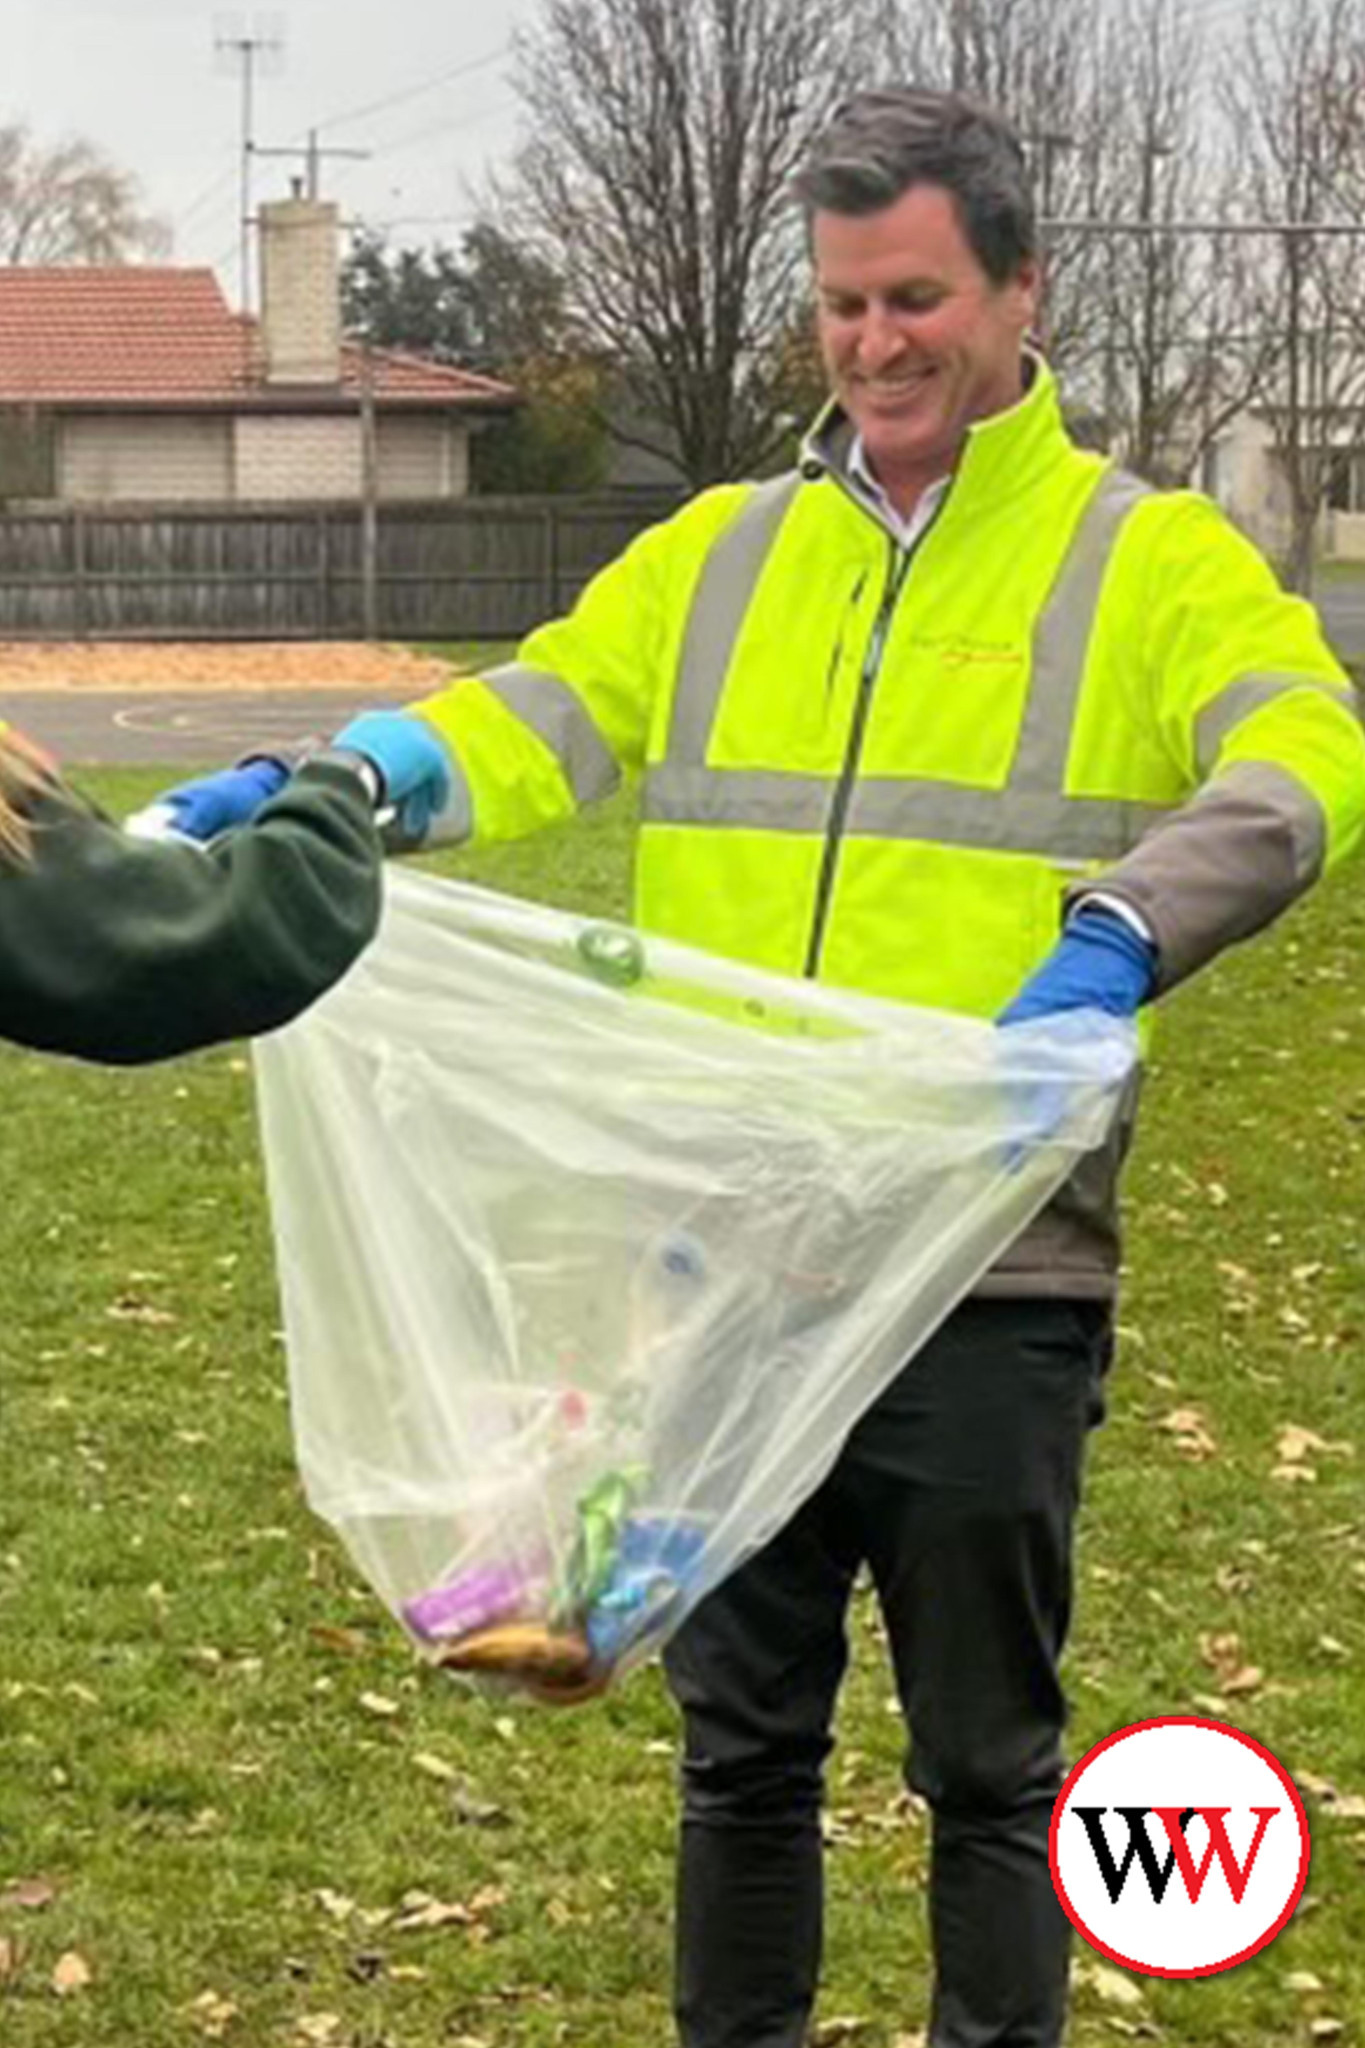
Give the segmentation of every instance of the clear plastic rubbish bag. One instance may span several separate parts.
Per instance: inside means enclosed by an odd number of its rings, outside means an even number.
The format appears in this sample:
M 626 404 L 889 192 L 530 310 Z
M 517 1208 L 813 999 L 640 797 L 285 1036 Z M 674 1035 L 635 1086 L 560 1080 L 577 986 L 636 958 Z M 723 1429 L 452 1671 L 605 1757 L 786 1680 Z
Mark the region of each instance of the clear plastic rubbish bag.
M 659 939 L 419 874 L 393 873 L 379 939 L 338 989 L 256 1051 L 265 1156 L 282 1288 L 297 1451 L 309 1499 L 420 1648 L 453 1668 L 509 1677 L 551 1699 L 583 1698 L 658 1647 L 695 1603 L 784 1523 L 829 1469 L 852 1424 L 1106 1130 L 1136 1057 L 1133 1033 L 1096 1013 L 1009 1030 L 776 976 Z

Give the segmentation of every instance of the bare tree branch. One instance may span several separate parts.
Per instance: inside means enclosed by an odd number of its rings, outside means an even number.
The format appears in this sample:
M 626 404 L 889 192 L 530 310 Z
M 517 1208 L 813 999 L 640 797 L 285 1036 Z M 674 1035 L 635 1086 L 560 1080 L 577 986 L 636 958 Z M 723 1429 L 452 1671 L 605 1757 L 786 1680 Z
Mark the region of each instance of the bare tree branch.
M 824 0 L 546 0 L 542 15 L 517 41 L 516 84 L 535 131 L 498 196 L 517 232 L 564 280 L 569 303 L 592 344 L 617 364 L 639 419 L 635 437 L 666 444 L 695 485 L 746 472 L 770 453 L 790 424 L 783 351 L 805 289 L 805 251 L 788 187 L 808 137 L 867 62 L 871 0 L 831 7 Z
M 23 124 L 0 125 L 0 261 L 13 265 L 114 264 L 166 253 L 170 238 L 165 225 L 139 212 L 136 179 L 116 166 L 93 145 L 77 138 L 46 149 L 34 143 Z
M 1259 0 L 1223 84 L 1226 113 L 1246 141 L 1245 199 L 1267 218 L 1300 223 L 1359 220 L 1365 192 L 1365 82 L 1365 0 Z M 1317 529 L 1336 464 L 1357 439 L 1365 396 L 1365 247 L 1359 239 L 1288 234 L 1261 243 L 1254 278 L 1254 318 L 1277 341 L 1262 386 L 1261 409 L 1272 430 L 1289 515 L 1284 569 L 1294 588 L 1311 589 Z

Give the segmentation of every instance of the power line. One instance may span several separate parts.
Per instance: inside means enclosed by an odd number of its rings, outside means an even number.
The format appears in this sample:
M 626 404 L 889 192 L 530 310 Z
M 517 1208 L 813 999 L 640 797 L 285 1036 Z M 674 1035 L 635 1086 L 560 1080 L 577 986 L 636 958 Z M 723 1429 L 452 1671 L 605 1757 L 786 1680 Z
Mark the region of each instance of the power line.
M 211 199 L 227 189 L 238 172 L 237 165 L 230 165 L 227 169 L 218 173 L 175 217 L 172 224 L 178 230 Z
M 517 102 L 509 98 L 494 103 L 472 116 L 454 119 L 446 117 L 436 124 L 430 124 L 393 142 L 379 145 L 371 154 L 377 159 L 381 159 L 458 129 L 461 133 L 511 109 Z
M 478 219 L 477 211 L 467 210 L 462 212 L 449 212 L 441 214 L 394 216 L 381 218 L 366 216 L 363 225 L 365 229 L 383 232 L 402 227 L 461 227 Z
M 505 43 L 496 50 L 480 58 L 458 64 L 420 82 L 359 106 L 325 118 L 318 126 L 331 129 L 358 121 L 419 96 L 457 78 L 473 74 L 504 58 L 510 50 L 510 43 Z
M 1343 223 L 1292 221 L 1231 222 L 1218 220 L 1118 220 L 1084 216 L 1044 219 L 1040 225 L 1051 232 L 1083 232 L 1106 236 L 1194 236 L 1229 237 L 1251 236 L 1290 237 L 1298 235 L 1313 237 L 1365 237 L 1365 222 Z
M 309 201 L 317 201 L 321 195 L 321 163 L 323 159 L 344 159 L 354 161 L 367 161 L 371 155 L 370 151 L 332 147 L 320 147 L 318 139 L 318 129 L 309 129 L 307 145 L 300 147 L 256 147 L 254 154 L 260 158 L 304 159 L 306 194 Z

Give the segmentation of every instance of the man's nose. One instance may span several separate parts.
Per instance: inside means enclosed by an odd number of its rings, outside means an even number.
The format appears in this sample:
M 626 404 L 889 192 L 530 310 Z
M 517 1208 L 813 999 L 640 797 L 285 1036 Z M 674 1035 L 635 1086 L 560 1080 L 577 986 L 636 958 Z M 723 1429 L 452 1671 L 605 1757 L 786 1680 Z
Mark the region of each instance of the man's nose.
M 858 351 L 860 364 L 864 369 L 875 371 L 885 367 L 904 351 L 905 337 L 897 319 L 886 307 L 872 301 L 867 306 L 860 326 Z

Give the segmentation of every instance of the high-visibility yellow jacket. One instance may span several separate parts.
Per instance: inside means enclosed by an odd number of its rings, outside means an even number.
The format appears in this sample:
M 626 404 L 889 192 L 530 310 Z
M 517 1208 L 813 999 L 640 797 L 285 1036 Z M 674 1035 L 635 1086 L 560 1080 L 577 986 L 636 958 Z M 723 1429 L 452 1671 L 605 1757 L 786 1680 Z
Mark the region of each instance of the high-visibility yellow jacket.
M 462 774 L 454 801 L 479 841 L 522 834 L 612 790 L 624 767 L 643 771 L 636 913 L 641 926 L 775 969 L 987 1017 L 999 1011 L 1056 940 L 1065 898 L 1096 883 L 1140 912 L 1157 943 L 1163 989 L 1274 916 L 1355 843 L 1365 821 L 1365 743 L 1353 694 L 1308 604 L 1284 594 L 1256 550 L 1199 494 L 1156 492 L 1068 439 L 1048 368 L 1039 362 L 1019 404 L 974 425 L 936 518 L 907 553 L 848 481 L 849 423 L 831 408 L 808 441 L 798 470 L 770 482 L 716 487 L 637 540 L 589 585 L 571 614 L 530 634 L 513 664 L 453 684 L 413 708 L 446 739 Z M 1022 1242 L 1011 1291 L 1105 1292 L 1116 1257 L 1112 1227 L 1094 1217 Z

